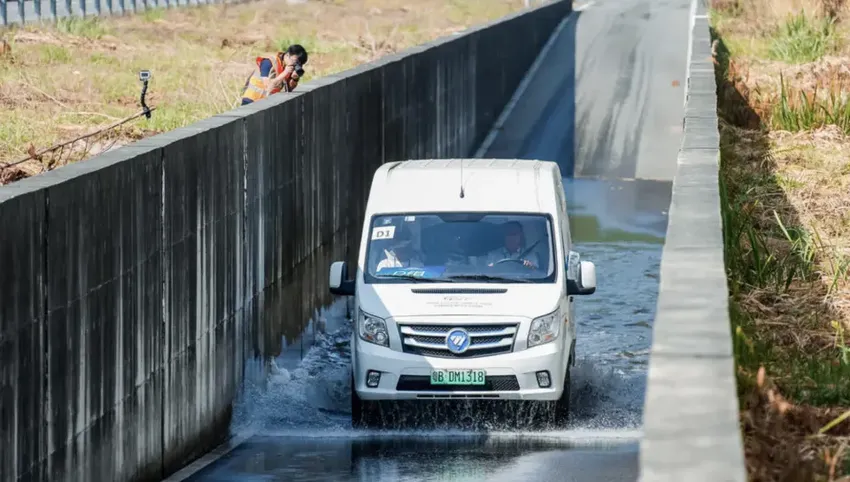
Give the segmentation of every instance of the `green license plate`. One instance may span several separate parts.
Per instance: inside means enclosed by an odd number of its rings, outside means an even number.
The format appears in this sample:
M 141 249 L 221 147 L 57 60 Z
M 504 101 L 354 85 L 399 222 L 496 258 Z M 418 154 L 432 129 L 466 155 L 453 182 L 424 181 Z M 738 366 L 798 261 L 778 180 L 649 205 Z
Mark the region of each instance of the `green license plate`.
M 469 369 L 465 370 L 432 370 L 430 381 L 431 385 L 484 385 L 486 380 L 486 370 L 476 370 Z

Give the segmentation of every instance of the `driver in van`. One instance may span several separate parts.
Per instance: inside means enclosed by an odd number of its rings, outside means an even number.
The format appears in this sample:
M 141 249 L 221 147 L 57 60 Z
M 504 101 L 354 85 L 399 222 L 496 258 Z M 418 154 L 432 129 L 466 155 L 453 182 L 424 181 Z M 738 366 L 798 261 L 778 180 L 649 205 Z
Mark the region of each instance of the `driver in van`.
M 487 264 L 491 267 L 501 260 L 510 259 L 520 259 L 519 256 L 525 248 L 526 241 L 522 226 L 518 221 L 508 221 L 503 226 L 505 231 L 504 246 L 489 253 L 487 259 Z M 539 266 L 539 260 L 535 253 L 531 252 L 525 254 L 521 260 L 523 265 L 536 270 Z
M 378 263 L 376 271 L 386 268 L 423 267 L 424 265 L 413 246 L 410 232 L 406 229 L 402 229 L 399 236 L 395 241 L 390 249 L 384 249 L 385 258 Z

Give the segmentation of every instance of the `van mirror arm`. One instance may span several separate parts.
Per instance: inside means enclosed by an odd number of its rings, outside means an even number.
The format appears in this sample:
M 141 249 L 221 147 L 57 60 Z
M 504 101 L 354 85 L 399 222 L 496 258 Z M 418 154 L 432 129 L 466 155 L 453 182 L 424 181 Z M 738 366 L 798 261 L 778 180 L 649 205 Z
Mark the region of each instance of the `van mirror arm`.
M 338 287 L 334 287 L 330 288 L 331 294 L 341 296 L 353 296 L 355 293 L 355 280 L 343 280 Z
M 356 282 L 348 278 L 348 264 L 344 261 L 339 261 L 332 263 L 329 275 L 329 290 L 331 294 L 342 296 L 353 296 L 355 293 Z

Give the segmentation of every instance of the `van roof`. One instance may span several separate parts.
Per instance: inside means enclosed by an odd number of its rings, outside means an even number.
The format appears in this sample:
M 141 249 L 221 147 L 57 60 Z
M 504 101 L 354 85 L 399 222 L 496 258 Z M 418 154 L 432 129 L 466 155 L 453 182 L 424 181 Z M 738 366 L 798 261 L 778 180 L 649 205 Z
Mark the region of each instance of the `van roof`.
M 481 211 L 558 212 L 559 201 L 555 189 L 561 174 L 557 164 L 550 161 L 514 159 L 424 159 L 385 163 L 377 170 L 374 176 L 369 199 L 369 214 L 385 212 Z M 461 184 L 464 189 L 464 198 L 460 197 Z

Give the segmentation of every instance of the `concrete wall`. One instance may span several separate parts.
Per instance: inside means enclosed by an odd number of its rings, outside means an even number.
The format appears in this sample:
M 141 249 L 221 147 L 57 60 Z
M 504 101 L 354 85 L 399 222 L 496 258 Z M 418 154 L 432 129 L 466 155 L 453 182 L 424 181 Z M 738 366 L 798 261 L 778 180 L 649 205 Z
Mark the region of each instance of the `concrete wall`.
M 742 482 L 746 480 L 742 440 L 738 424 L 738 407 L 725 267 L 718 179 L 719 143 L 716 88 L 706 7 L 701 0 L 694 0 L 695 9 L 692 13 L 692 30 L 683 142 L 679 154 L 661 266 L 659 293 L 650 360 L 644 415 L 644 437 L 641 443 L 641 482 L 671 481 Z
M 156 480 L 220 442 L 229 421 L 231 406 L 243 373 L 245 320 L 260 315 L 263 289 L 292 274 L 300 262 L 331 245 L 339 255 L 354 253 L 372 173 L 381 163 L 408 158 L 465 156 L 480 143 L 552 30 L 571 9 L 571 2 L 558 2 L 380 60 L 375 63 L 300 86 L 298 92 L 278 96 L 0 189 L 0 385 L 0 481 L 63 480 L 96 481 Z

